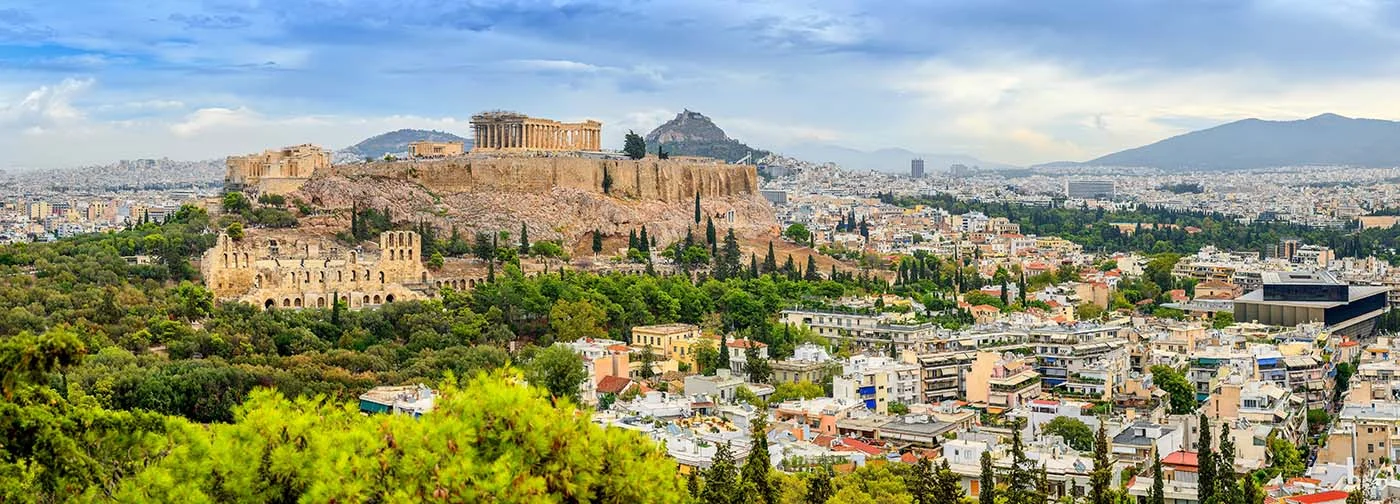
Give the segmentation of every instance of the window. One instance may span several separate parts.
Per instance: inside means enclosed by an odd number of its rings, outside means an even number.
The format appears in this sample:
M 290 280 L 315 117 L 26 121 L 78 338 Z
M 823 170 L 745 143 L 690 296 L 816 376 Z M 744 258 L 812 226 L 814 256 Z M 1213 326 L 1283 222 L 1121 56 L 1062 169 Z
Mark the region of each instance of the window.
M 1374 445 L 1368 443 L 1367 448 L 1367 453 L 1374 453 Z

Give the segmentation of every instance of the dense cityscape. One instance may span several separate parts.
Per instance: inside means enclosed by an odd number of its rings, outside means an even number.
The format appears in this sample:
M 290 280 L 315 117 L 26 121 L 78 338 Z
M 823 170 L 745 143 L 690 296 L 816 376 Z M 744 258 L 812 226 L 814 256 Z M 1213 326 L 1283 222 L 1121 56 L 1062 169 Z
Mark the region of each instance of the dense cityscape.
M 1400 121 L 1343 117 L 1318 107 L 1400 117 L 1359 80 L 1387 90 L 1385 75 L 1331 60 L 1391 41 L 1362 39 L 1400 13 L 1377 6 L 1137 6 L 887 5 L 881 11 L 763 2 L 665 5 L 491 4 L 460 7 L 206 4 L 198 14 L 151 5 L 63 17 L 38 4 L 0 10 L 0 71 L 18 83 L 0 92 L 0 359 L 0 502 L 559 502 L 730 504 L 1390 504 L 1400 493 Z M 1282 30 L 1356 38 L 1315 55 L 1216 37 L 1272 40 Z M 1241 62 L 1315 68 L 1349 82 L 1288 81 Z M 1229 79 L 1270 74 L 1269 85 Z

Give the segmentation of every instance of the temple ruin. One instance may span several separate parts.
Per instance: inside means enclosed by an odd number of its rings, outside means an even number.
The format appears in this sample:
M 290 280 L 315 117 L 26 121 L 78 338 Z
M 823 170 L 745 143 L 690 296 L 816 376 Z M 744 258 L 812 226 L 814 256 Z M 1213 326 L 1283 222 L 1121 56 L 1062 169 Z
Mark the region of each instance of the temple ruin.
M 475 136 L 473 151 L 527 150 L 550 151 L 596 151 L 601 149 L 601 123 L 593 120 L 576 123 L 564 123 L 548 119 L 534 118 L 516 112 L 494 111 L 473 115 L 471 122 Z

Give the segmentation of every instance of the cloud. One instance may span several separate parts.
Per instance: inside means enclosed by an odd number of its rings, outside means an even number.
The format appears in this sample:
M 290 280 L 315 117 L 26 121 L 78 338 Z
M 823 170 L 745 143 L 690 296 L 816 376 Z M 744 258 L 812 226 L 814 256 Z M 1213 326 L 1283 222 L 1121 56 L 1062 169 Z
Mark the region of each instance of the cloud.
M 0 124 L 18 128 L 28 131 L 41 131 L 48 128 L 72 124 L 82 120 L 84 116 L 82 112 L 73 106 L 72 99 L 92 86 L 93 81 L 89 79 L 66 79 L 56 85 L 43 86 L 28 93 L 24 98 L 13 104 L 0 106 Z

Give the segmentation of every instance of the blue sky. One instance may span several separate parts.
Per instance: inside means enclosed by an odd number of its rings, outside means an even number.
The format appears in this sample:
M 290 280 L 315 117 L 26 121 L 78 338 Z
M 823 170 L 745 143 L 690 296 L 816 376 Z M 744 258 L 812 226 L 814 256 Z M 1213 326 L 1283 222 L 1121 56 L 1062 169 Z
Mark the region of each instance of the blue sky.
M 1194 129 L 1246 117 L 1293 119 L 1324 113 L 1399 119 L 1400 6 L 1381 0 L 1178 0 L 772 1 L 458 1 L 256 0 L 164 1 L 8 0 L 0 8 L 0 168 L 65 166 L 135 157 L 209 158 L 308 141 L 338 149 L 371 134 L 403 127 L 443 129 L 465 135 L 470 114 L 499 107 L 562 120 L 594 118 L 605 122 L 605 145 L 619 146 L 626 129 L 648 130 L 685 108 L 707 113 L 735 138 L 780 151 L 818 142 L 867 149 L 897 146 L 924 152 L 959 153 L 1019 164 L 1093 157 Z

